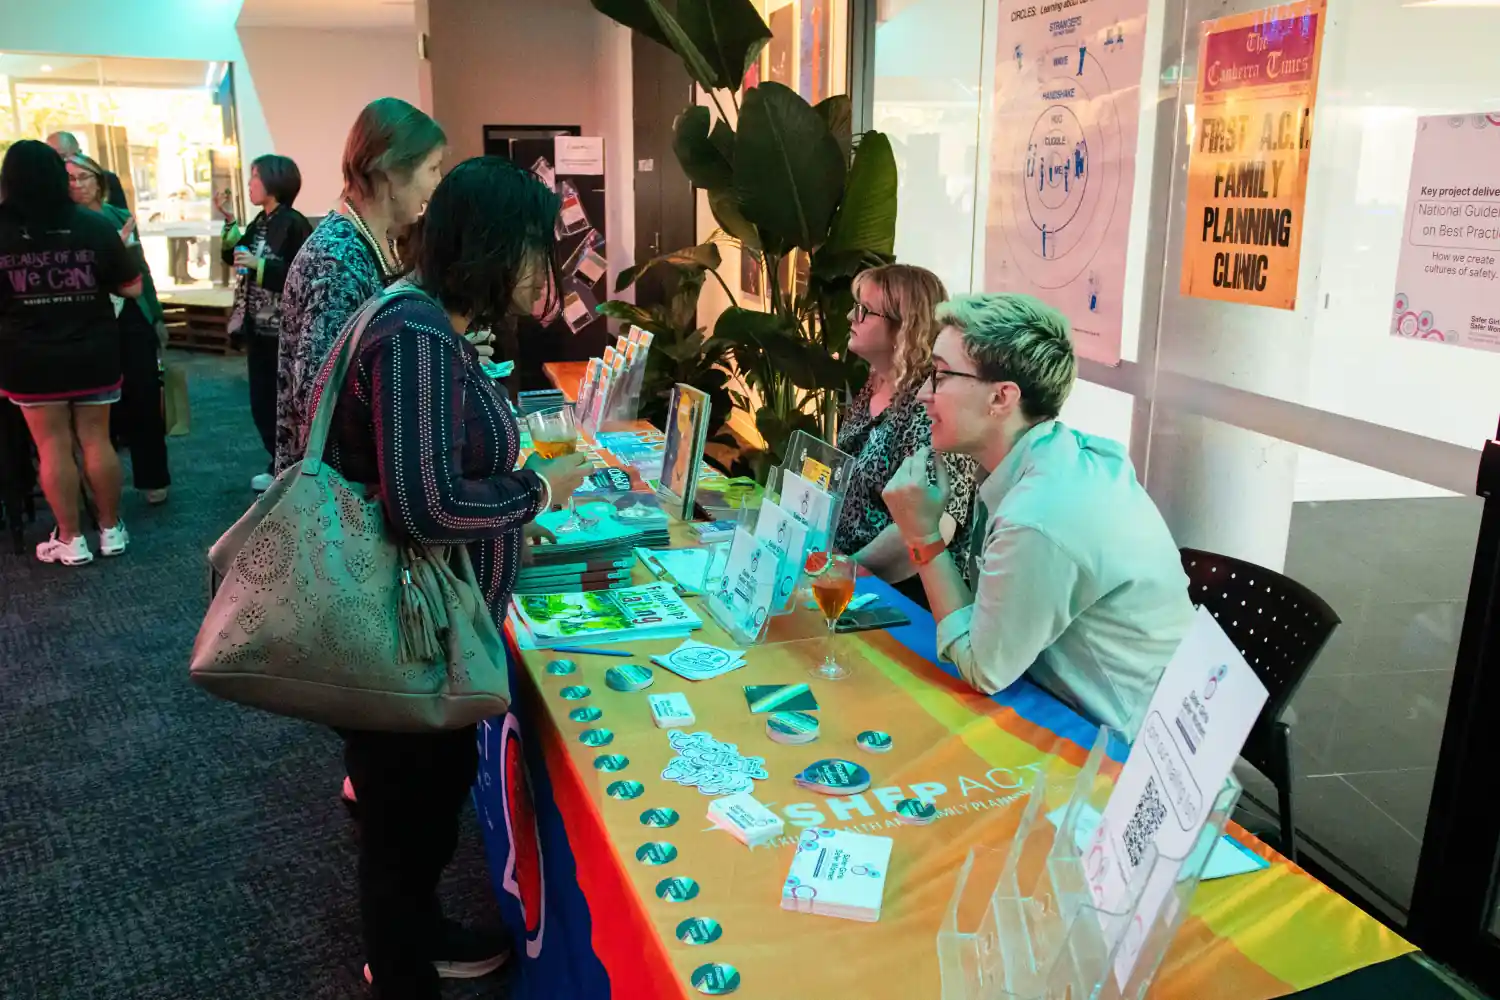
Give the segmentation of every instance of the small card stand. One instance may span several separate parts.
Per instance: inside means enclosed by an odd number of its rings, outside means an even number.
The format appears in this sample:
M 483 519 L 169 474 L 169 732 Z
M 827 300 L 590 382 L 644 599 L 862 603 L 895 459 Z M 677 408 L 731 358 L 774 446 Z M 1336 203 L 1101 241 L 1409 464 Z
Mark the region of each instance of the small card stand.
M 810 546 L 823 551 L 832 545 L 844 496 L 853 471 L 853 457 L 801 430 L 790 438 L 782 465 L 772 469 L 766 484 L 766 496 L 779 505 L 789 499 L 787 473 L 794 472 L 829 494 L 826 530 L 819 530 L 810 541 Z M 800 566 L 790 568 L 800 576 L 790 595 L 772 601 L 763 614 L 747 615 L 744 603 L 746 587 L 736 587 L 737 580 L 726 581 L 722 572 L 705 587 L 705 605 L 713 617 L 742 646 L 766 642 L 770 617 L 797 613 L 803 590 Z M 759 551 L 761 566 L 767 558 L 776 560 L 773 547 L 755 537 L 763 507 L 742 511 L 729 552 L 738 544 L 745 553 Z M 825 634 L 822 619 L 804 614 L 803 628 L 781 629 L 772 641 L 782 642 L 797 641 Z M 799 509 L 787 511 L 799 517 L 807 514 Z
M 745 510 L 731 540 L 721 544 L 726 556 L 714 559 L 703 586 L 704 605 L 716 622 L 729 634 L 736 644 L 749 647 L 760 643 L 765 634 L 771 610 L 769 593 L 763 607 L 756 609 L 753 600 L 746 600 L 745 588 L 741 587 L 739 568 L 734 565 L 737 552 L 757 553 L 761 564 L 775 564 L 775 554 L 767 543 L 755 537 L 753 521 L 757 511 Z
M 1089 891 L 1085 857 L 1077 845 L 1080 816 L 1102 814 L 1120 768 L 1106 753 L 1111 746 L 1125 750 L 1122 734 L 1102 726 L 1085 768 L 1075 774 L 1058 764 L 1037 777 L 1012 844 L 1002 849 L 976 847 L 969 852 L 937 938 L 942 983 L 941 1000 L 1142 1000 L 1188 909 L 1210 851 L 1204 847 L 1220 837 L 1242 789 L 1232 776 L 1219 790 L 1195 851 L 1186 860 L 1159 858 L 1153 845 L 1148 845 L 1136 871 L 1127 902 L 1117 912 L 1096 907 Z M 1152 919 L 1138 914 L 1142 893 L 1157 865 L 1179 866 L 1174 885 Z M 1055 827 L 1046 816 L 1065 806 L 1062 822 Z M 1116 969 L 1128 966 L 1128 975 L 1122 988 Z M 1133 966 L 1121 960 L 1136 951 Z

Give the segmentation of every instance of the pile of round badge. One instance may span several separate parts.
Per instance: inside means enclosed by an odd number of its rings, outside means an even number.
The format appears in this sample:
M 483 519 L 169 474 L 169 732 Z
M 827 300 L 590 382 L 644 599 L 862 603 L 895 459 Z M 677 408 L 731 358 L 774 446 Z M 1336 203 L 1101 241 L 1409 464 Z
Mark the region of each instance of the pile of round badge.
M 826 795 L 843 795 L 856 794 L 869 788 L 871 781 L 868 771 L 856 763 L 840 759 L 824 759 L 808 766 L 793 779 L 800 787 Z
M 547 664 L 546 669 L 549 674 L 557 676 L 569 675 L 577 671 L 577 667 L 574 661 L 566 659 L 552 660 Z
M 654 682 L 654 673 L 650 668 L 637 664 L 628 664 L 611 668 L 605 673 L 605 682 L 610 689 L 620 692 L 637 692 L 650 687 Z
M 856 739 L 859 746 L 866 751 L 876 753 L 885 753 L 890 751 L 893 745 L 892 737 L 887 733 L 880 731 L 863 731 L 857 735 Z
M 793 711 L 774 712 L 767 717 L 766 728 L 767 736 L 773 741 L 788 745 L 802 745 L 817 740 L 819 733 L 819 722 L 817 717 L 807 712 Z
M 936 818 L 936 809 L 932 803 L 921 799 L 911 798 L 899 801 L 896 807 L 897 815 L 901 822 L 913 825 L 928 825 Z

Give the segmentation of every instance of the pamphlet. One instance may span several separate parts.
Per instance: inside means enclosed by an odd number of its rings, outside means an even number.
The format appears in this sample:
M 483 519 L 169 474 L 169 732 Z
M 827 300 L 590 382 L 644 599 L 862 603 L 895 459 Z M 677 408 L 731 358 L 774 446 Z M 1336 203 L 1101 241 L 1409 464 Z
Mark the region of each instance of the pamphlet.
M 553 646 L 628 639 L 646 639 L 676 636 L 701 627 L 701 619 L 686 605 L 669 584 L 657 583 L 611 591 L 530 595 L 516 595 L 513 599 L 512 621 L 516 624 L 518 642 L 524 638 L 533 644 L 527 648 L 549 648 Z
M 777 573 L 778 555 L 769 544 L 746 531 L 735 531 L 724 574 L 712 596 L 731 621 L 721 623 L 747 637 L 758 637 L 771 613 L 778 578 Z
M 828 492 L 793 471 L 783 472 L 780 503 L 786 511 L 810 528 L 808 547 L 810 551 L 820 551 L 826 547 L 830 531 L 830 523 L 832 508 L 832 497 Z
M 790 609 L 794 592 L 801 577 L 809 548 L 810 528 L 767 497 L 762 501 L 754 536 L 770 545 L 777 557 L 776 581 L 772 613 L 780 614 Z

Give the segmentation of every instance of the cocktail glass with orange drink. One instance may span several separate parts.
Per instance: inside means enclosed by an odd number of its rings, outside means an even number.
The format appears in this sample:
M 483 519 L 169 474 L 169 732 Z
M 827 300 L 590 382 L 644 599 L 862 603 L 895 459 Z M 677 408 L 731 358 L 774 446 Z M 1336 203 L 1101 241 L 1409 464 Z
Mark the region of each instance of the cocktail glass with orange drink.
M 849 669 L 835 660 L 833 648 L 837 622 L 852 600 L 855 585 L 856 565 L 849 556 L 831 552 L 814 552 L 807 558 L 806 567 L 814 598 L 825 618 L 827 633 L 825 641 L 825 657 L 822 663 L 810 669 L 813 675 L 822 679 L 837 680 L 849 676 Z
M 572 403 L 527 414 L 525 418 L 533 449 L 544 459 L 553 459 L 575 453 L 578 447 L 578 435 Z M 576 513 L 573 496 L 568 496 L 569 518 L 556 528 L 557 533 L 583 529 L 585 525 Z

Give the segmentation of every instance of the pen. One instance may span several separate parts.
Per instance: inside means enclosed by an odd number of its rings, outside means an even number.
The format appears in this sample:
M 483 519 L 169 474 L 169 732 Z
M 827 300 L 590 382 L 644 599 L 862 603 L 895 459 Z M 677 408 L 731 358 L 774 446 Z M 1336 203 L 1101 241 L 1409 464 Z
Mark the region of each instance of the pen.
M 632 652 L 622 650 L 566 646 L 551 647 L 553 652 L 564 653 L 618 657 L 627 658 L 635 656 Z

